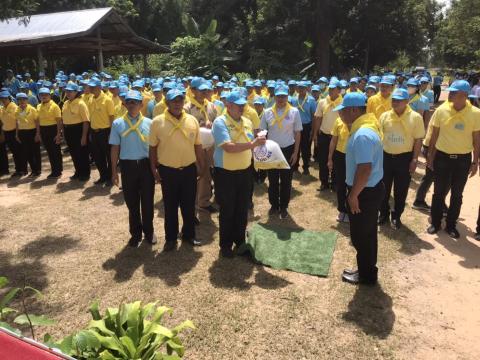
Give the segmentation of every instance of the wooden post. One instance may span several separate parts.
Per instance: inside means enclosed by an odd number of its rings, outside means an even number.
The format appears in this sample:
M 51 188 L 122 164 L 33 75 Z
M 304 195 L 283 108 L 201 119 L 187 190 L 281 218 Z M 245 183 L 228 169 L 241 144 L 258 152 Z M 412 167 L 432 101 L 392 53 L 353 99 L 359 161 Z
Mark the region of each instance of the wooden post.
M 98 70 L 99 72 L 103 71 L 104 67 L 103 51 L 102 47 L 102 43 L 100 27 L 98 28 L 97 29 L 98 48 Z
M 148 64 L 147 59 L 147 55 L 145 52 L 143 55 L 143 61 L 144 73 L 144 77 L 148 76 L 147 75 Z
M 44 72 L 45 70 L 44 63 L 44 59 L 43 52 L 41 46 L 37 46 L 37 62 L 38 72 Z

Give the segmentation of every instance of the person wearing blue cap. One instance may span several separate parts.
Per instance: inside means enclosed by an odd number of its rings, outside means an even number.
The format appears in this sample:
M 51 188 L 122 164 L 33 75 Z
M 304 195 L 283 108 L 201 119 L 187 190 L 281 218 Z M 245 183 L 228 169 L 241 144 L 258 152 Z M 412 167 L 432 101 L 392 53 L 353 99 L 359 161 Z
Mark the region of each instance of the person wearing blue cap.
M 7 69 L 6 73 L 6 77 L 2 85 L 2 87 L 8 88 L 9 91 L 12 96 L 15 96 L 18 91 L 19 93 L 20 87 L 20 81 L 15 77 L 13 72 L 11 69 Z
M 392 228 L 396 230 L 402 226 L 401 217 L 405 208 L 405 204 L 412 175 L 415 173 L 423 139 L 425 135 L 425 130 L 422 116 L 417 112 L 412 109 L 409 105 L 410 96 L 408 91 L 404 89 L 398 88 L 392 93 L 392 110 L 386 112 L 382 114 L 379 120 L 381 129 L 383 133 L 383 145 L 384 149 L 383 164 L 383 170 L 384 174 L 383 179 L 386 191 L 382 203 L 379 216 L 378 225 L 386 224 L 390 219 Z M 394 209 L 390 210 L 389 200 L 393 186 L 394 204 Z
M 227 258 L 232 258 L 239 247 L 245 243 L 245 236 L 248 219 L 248 207 L 253 179 L 251 170 L 252 154 L 252 149 L 257 146 L 265 144 L 265 136 L 254 138 L 253 126 L 250 120 L 242 116 L 244 107 L 247 103 L 246 98 L 238 91 L 233 91 L 226 97 L 226 112 L 215 119 L 212 129 L 212 133 L 215 142 L 214 163 L 214 178 L 215 192 L 220 208 L 219 221 L 220 243 L 220 256 Z M 231 250 L 234 243 L 235 249 Z
M 291 104 L 299 110 L 302 123 L 302 130 L 301 135 L 300 150 L 303 166 L 303 174 L 308 176 L 310 173 L 309 168 L 311 155 L 312 133 L 312 124 L 317 107 L 317 104 L 314 98 L 310 95 L 308 93 L 307 85 L 305 81 L 300 81 L 297 85 L 298 96 L 291 99 Z M 299 163 L 299 157 L 293 168 L 293 171 L 298 171 Z
M 414 79 L 415 78 L 410 78 L 406 83 L 406 85 L 409 97 L 409 105 L 411 109 L 420 114 L 423 120 L 424 113 L 429 110 L 429 106 L 428 99 L 424 96 L 420 94 L 420 88 L 418 80 Z
M 367 100 L 368 99 L 377 93 L 377 89 L 375 85 L 371 84 L 370 84 L 366 86 L 365 91 L 365 95 L 367 96 Z
M 13 156 L 15 167 L 15 171 L 11 177 L 20 177 L 26 175 L 26 171 L 24 172 L 22 168 L 21 154 L 20 145 L 16 136 L 16 115 L 17 105 L 12 100 L 10 92 L 7 90 L 1 90 L 0 95 L 0 117 L 1 131 L 0 142 L 9 149 Z M 9 173 L 8 166 L 8 157 L 7 152 L 2 150 L 2 173 L 7 174 Z
M 164 203 L 165 219 L 164 223 L 165 235 L 164 251 L 171 251 L 176 249 L 179 232 L 178 215 L 179 207 L 183 218 L 183 226 L 181 230 L 182 240 L 196 246 L 202 245 L 201 241 L 196 238 L 195 221 L 195 206 L 198 169 L 204 169 L 202 162 L 204 161 L 202 147 L 200 139 L 200 127 L 195 117 L 185 112 L 184 108 L 185 102 L 185 93 L 175 88 L 168 91 L 166 97 L 167 109 L 153 120 L 150 132 L 149 141 L 150 148 L 149 152 L 151 170 L 157 182 L 161 184 Z
M 143 99 L 143 103 L 142 107 L 141 112 L 143 116 L 146 116 L 148 112 L 147 110 L 148 104 L 153 98 L 153 96 L 145 85 L 146 85 L 144 80 L 136 80 L 132 85 L 132 89 L 135 90 L 139 91 L 142 95 Z
M 67 99 L 66 95 L 64 90 L 66 86 L 66 82 L 60 81 L 55 84 L 55 88 L 52 95 L 52 99 L 62 110 L 63 106 L 63 105 Z
M 121 98 L 119 97 L 120 89 L 118 82 L 114 81 L 113 81 L 109 84 L 107 96 L 108 95 L 109 95 L 114 105 L 115 113 L 114 115 L 115 119 L 121 117 L 125 114 L 126 110 L 126 109 Z
M 379 83 L 379 92 L 375 95 L 368 98 L 367 105 L 367 113 L 373 113 L 378 120 L 382 114 L 387 111 L 391 110 L 391 95 L 394 87 L 394 83 L 393 79 L 389 76 L 383 76 Z
M 17 93 L 16 97 L 19 105 L 15 113 L 16 119 L 16 131 L 17 141 L 19 142 L 21 155 L 20 157 L 21 165 L 21 173 L 26 174 L 28 169 L 27 166 L 30 165 L 31 171 L 29 177 L 39 177 L 41 170 L 40 135 L 40 132 L 37 109 L 28 103 L 28 95 L 25 93 Z
M 441 93 L 441 88 L 444 78 L 441 72 L 438 72 L 433 78 L 433 86 L 434 98 L 434 102 L 435 104 L 439 102 L 440 97 Z
M 355 92 L 362 92 L 358 89 L 359 81 L 357 77 L 352 77 L 354 78 L 351 78 L 349 83 L 349 87 L 346 91 L 346 93 Z
M 290 96 L 294 96 L 297 90 L 297 81 L 293 80 L 289 80 L 288 83 L 288 95 Z
M 162 87 L 157 84 L 153 84 L 152 91 L 154 98 L 150 100 L 147 106 L 147 117 L 151 118 L 152 119 L 154 118 L 153 113 L 156 105 L 161 102 L 163 101 L 163 92 Z
M 420 83 L 420 94 L 424 96 L 428 99 L 429 105 L 429 111 L 432 106 L 433 106 L 434 102 L 434 95 L 433 90 L 429 89 L 430 81 L 428 77 L 422 76 L 419 81 Z M 428 118 L 424 120 L 426 121 L 424 122 L 428 123 L 429 118 Z
M 39 91 L 39 97 L 41 101 L 37 107 L 40 129 L 41 140 L 43 145 L 47 151 L 47 153 L 51 168 L 51 173 L 46 177 L 49 179 L 56 179 L 62 176 L 63 168 L 63 163 L 61 149 L 60 145 L 62 140 L 62 136 L 63 130 L 61 108 L 52 100 L 51 91 L 47 88 L 41 88 Z
M 199 123 L 200 127 L 211 128 L 213 122 L 217 116 L 217 113 L 214 105 L 208 101 L 206 97 L 209 86 L 205 83 L 205 79 L 197 77 L 192 79 L 190 86 L 192 95 L 189 103 L 185 104 L 185 111 L 196 118 Z M 212 181 L 210 169 L 213 163 L 213 148 L 208 149 L 203 149 L 203 158 L 202 165 L 204 168 L 200 169 L 199 174 L 200 175 L 197 184 L 197 205 L 199 209 L 206 211 L 210 213 L 214 213 L 218 211 L 211 203 L 212 191 Z
M 311 88 L 311 94 L 313 98 L 314 98 L 316 102 L 318 102 L 320 97 L 320 87 L 317 85 L 313 85 Z
M 385 193 L 383 181 L 383 150 L 380 130 L 378 126 L 378 122 L 374 115 L 366 112 L 366 98 L 364 94 L 356 92 L 344 95 L 342 103 L 334 109 L 341 112 L 341 118 L 348 127 L 350 134 L 346 150 L 346 182 L 348 190 L 347 205 L 349 220 L 351 241 L 357 252 L 357 262 L 358 270 L 344 270 L 341 280 L 354 284 L 364 284 L 373 285 L 377 283 L 378 274 L 377 263 L 378 240 L 377 225 L 378 212 Z
M 26 82 L 22 82 L 20 85 L 20 90 L 21 92 L 26 94 L 28 98 L 28 101 L 31 106 L 36 107 L 38 104 L 38 98 L 32 94 L 31 90 L 30 90 L 28 85 Z
M 443 205 L 447 194 L 450 188 L 450 204 L 447 214 L 445 231 L 453 238 L 457 238 L 461 235 L 455 227 L 461 210 L 463 191 L 469 175 L 474 176 L 478 170 L 480 146 L 480 109 L 472 106 L 467 100 L 471 89 L 469 83 L 464 80 L 456 80 L 450 85 L 447 105 L 438 107 L 432 117 L 433 127 L 427 159 L 427 166 L 435 173 L 433 198 L 431 212 L 431 226 L 426 230 L 430 234 L 435 234 L 440 229 L 443 212 Z
M 319 168 L 319 172 L 320 186 L 319 191 L 325 191 L 334 186 L 335 180 L 335 172 L 330 173 L 328 167 L 328 156 L 333 127 L 338 116 L 338 112 L 334 110 L 343 100 L 342 96 L 340 93 L 340 82 L 335 79 L 330 81 L 328 88 L 328 96 L 325 98 L 320 100 L 316 109 L 312 134 L 312 141 L 317 145 Z
M 266 110 L 261 120 L 260 129 L 268 131 L 268 138 L 278 143 L 285 158 L 292 167 L 296 164 L 298 158 L 300 145 L 302 126 L 299 110 L 288 103 L 289 88 L 284 85 L 278 85 L 275 90 L 275 103 L 273 107 Z M 269 187 L 268 188 L 270 208 L 269 212 L 269 216 L 279 215 L 282 220 L 289 216 L 287 209 L 290 201 L 292 185 L 292 169 L 278 169 L 268 170 Z
M 405 75 L 403 72 L 399 72 L 397 73 L 396 82 L 396 88 L 398 88 L 407 89 L 407 85 L 405 82 Z
M 129 230 L 131 237 L 127 245 L 136 248 L 141 244 L 143 231 L 145 242 L 153 245 L 157 242 L 154 233 L 153 221 L 154 213 L 154 201 L 155 181 L 150 167 L 148 142 L 152 120 L 143 116 L 141 112 L 143 98 L 140 92 L 133 90 L 126 93 L 125 100 L 128 111 L 123 117 L 115 119 L 112 124 L 108 142 L 111 146 L 111 158 L 112 168 L 111 172 L 112 182 L 115 186 L 119 186 L 119 177 L 117 169 L 117 165 L 120 161 L 122 190 L 129 213 Z
M 74 83 L 69 83 L 64 90 L 67 98 L 62 109 L 62 118 L 65 138 L 72 160 L 74 167 L 74 173 L 69 180 L 78 180 L 84 182 L 89 180 L 90 176 L 90 167 L 88 141 L 88 135 L 90 124 L 90 117 L 87 105 L 82 99 L 77 87 L 79 86 Z
M 89 92 L 92 93 L 88 97 L 86 102 L 90 116 L 91 142 L 91 149 L 95 163 L 100 176 L 93 184 L 109 187 L 112 187 L 111 176 L 112 166 L 111 161 L 109 139 L 111 125 L 114 121 L 115 109 L 112 99 L 105 94 L 101 88 L 101 81 L 95 78 L 91 78 L 88 83 Z

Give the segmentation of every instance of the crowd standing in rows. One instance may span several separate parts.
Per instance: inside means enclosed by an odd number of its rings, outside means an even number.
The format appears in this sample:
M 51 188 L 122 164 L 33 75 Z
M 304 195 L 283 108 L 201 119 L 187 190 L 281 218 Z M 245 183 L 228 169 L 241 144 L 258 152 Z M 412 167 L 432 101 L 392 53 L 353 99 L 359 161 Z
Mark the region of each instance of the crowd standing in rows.
M 431 224 L 427 230 L 430 235 L 440 230 L 442 218 L 446 217 L 445 231 L 453 238 L 460 237 L 456 225 L 460 212 L 463 191 L 468 178 L 477 172 L 480 147 L 480 111 L 478 107 L 479 84 L 472 87 L 466 80 L 455 80 L 448 89 L 448 99 L 431 114 L 434 103 L 438 102 L 443 79 L 440 73 L 432 79 L 429 73 L 372 75 L 345 80 L 322 77 L 313 83 L 307 80 L 246 80 L 240 83 L 236 77 L 222 83 L 216 75 L 209 80 L 200 77 L 130 78 L 124 74 L 115 80 L 106 73 L 58 74 L 51 83 L 42 72 L 35 83 L 29 73 L 15 77 L 10 69 L 0 92 L 0 176 L 9 174 L 8 150 L 12 155 L 15 169 L 12 177 L 39 177 L 42 170 L 40 144 L 46 149 L 50 165 L 49 179 L 62 177 L 62 140 L 66 142 L 75 170 L 70 180 L 84 182 L 90 180 L 92 160 L 99 174 L 96 185 L 107 187 L 120 184 L 129 210 L 130 246 L 137 248 L 143 239 L 152 244 L 157 243 L 153 226 L 153 202 L 156 182 L 161 184 L 165 214 L 165 251 L 175 250 L 178 238 L 195 246 L 203 244 L 196 236 L 195 226 L 200 225 L 196 211 L 219 212 L 220 256 L 232 258 L 244 242 L 249 209 L 253 208 L 253 182 L 262 182 L 268 177 L 269 216 L 287 219 L 294 172 L 299 171 L 300 159 L 304 176 L 309 176 L 312 153 L 319 166 L 320 192 L 331 190 L 337 193 L 338 222 L 350 224 L 352 242 L 357 252 L 357 269 L 343 271 L 342 280 L 352 283 L 374 284 L 377 280 L 377 226 L 389 223 L 394 229 L 400 229 L 412 175 L 416 170 L 420 154 L 426 155 L 428 167 L 417 191 L 413 208 L 431 213 Z M 254 171 L 251 150 L 265 143 L 267 138 L 278 144 L 291 169 Z M 426 202 L 426 195 L 433 182 L 434 186 L 431 209 Z M 476 238 L 480 241 L 480 208 Z M 178 208 L 183 218 L 183 227 L 179 229 Z M 451 195 L 449 207 L 444 201 L 449 191 Z M 208 136 L 213 137 L 212 144 L 207 144 Z M 393 204 L 389 203 L 393 189 Z

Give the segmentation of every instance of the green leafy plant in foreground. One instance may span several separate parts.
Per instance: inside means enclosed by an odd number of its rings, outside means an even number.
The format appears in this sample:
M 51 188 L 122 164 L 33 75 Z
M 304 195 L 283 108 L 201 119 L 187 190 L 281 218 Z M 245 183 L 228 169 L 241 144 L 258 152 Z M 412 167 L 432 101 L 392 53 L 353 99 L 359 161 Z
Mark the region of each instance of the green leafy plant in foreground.
M 0 326 L 20 335 L 22 334 L 21 330 L 11 325 L 12 322 L 15 324 L 23 326 L 28 326 L 30 330 L 32 339 L 35 339 L 35 333 L 34 326 L 46 326 L 55 324 L 54 320 L 49 319 L 43 315 L 35 315 L 29 313 L 26 303 L 27 295 L 31 293 L 38 298 L 42 296 L 42 293 L 38 290 L 32 287 L 26 285 L 26 281 L 24 281 L 22 288 L 14 287 L 8 290 L 4 296 L 0 300 Z M 8 306 L 14 299 L 20 297 L 21 306 L 21 310 L 16 309 Z M 5 288 L 9 282 L 6 277 L 0 277 L 0 289 Z M 15 318 L 12 317 L 13 314 L 18 314 Z M 13 321 L 8 321 L 8 320 L 13 318 Z
M 90 312 L 93 318 L 87 328 L 73 335 L 69 336 L 58 343 L 52 343 L 50 338 L 45 339 L 48 345 L 59 349 L 66 354 L 81 360 L 99 359 L 106 360 L 126 359 L 131 360 L 169 360 L 180 359 L 184 354 L 184 347 L 178 335 L 183 330 L 187 328 L 195 329 L 193 323 L 188 320 L 170 330 L 161 324 L 164 315 L 173 313 L 171 309 L 163 306 L 157 307 L 156 302 L 143 305 L 138 301 L 133 303 L 123 304 L 118 308 L 107 308 L 103 317 L 99 311 L 98 301 L 90 307 Z

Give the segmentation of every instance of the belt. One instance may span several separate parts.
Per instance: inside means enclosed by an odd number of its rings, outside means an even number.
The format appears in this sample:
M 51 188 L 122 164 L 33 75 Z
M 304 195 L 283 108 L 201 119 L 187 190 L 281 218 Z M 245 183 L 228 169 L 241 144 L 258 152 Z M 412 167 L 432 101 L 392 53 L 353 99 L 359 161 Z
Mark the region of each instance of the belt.
M 149 158 L 145 158 L 136 160 L 124 159 L 120 159 L 121 162 L 133 163 L 137 163 L 138 165 L 138 163 L 147 162 L 149 161 Z
M 410 156 L 411 157 L 413 156 L 413 152 L 407 152 L 396 154 L 392 154 L 385 152 L 384 151 L 384 156 L 392 158 L 397 158 L 406 157 Z
M 79 122 L 81 123 L 71 124 L 64 124 L 64 127 L 67 128 L 73 127 L 81 125 L 83 126 L 83 122 Z
M 192 163 L 192 164 L 182 167 L 175 168 L 166 166 L 161 164 L 158 165 L 160 166 L 171 170 L 178 171 L 183 171 L 184 169 L 191 168 L 193 166 L 195 166 L 195 163 Z
M 470 153 L 466 154 L 448 154 L 444 152 L 437 150 L 437 154 L 438 153 L 450 159 L 460 159 L 470 157 L 471 155 Z
M 104 128 L 96 129 L 90 128 L 92 132 L 96 133 L 109 130 L 111 128 Z

